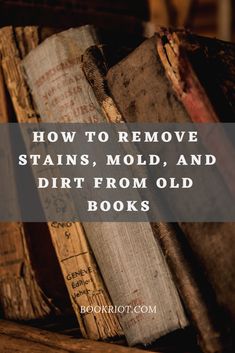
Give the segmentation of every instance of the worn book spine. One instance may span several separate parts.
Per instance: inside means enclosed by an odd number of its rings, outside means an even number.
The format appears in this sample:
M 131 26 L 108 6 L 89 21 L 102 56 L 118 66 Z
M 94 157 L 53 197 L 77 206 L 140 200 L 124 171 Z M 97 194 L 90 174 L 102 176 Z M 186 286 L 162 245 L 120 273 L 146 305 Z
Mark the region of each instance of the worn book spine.
M 180 50 L 179 38 L 175 32 L 171 33 L 165 30 L 166 31 L 161 32 L 156 40 L 156 49 L 163 65 L 167 76 L 172 83 L 173 89 L 187 111 L 193 122 L 217 122 L 218 118 L 208 97 L 205 91 L 194 72 L 189 60 L 184 60 L 184 62 L 180 62 L 181 55 Z M 183 78 L 182 77 L 182 70 L 184 71 Z
M 173 32 L 168 30 L 162 30 L 158 35 L 156 47 L 157 52 L 165 69 L 166 74 L 176 95 L 188 113 L 192 122 L 199 123 L 197 122 L 211 123 L 223 121 L 228 122 L 234 121 L 235 117 L 235 106 L 233 94 L 229 93 L 235 88 L 234 80 L 235 76 L 234 71 L 235 49 L 235 45 L 217 40 L 207 40 L 200 37 L 191 35 L 184 31 Z M 234 147 L 225 134 L 221 131 L 201 140 L 210 153 L 211 146 L 216 145 L 220 142 L 220 150 L 217 156 L 217 165 L 232 195 L 235 195 L 234 175 L 230 168 L 223 172 L 229 156 L 234 155 Z M 221 72 L 216 79 L 213 79 L 217 72 Z M 226 55 L 222 55 L 225 51 Z M 224 58 L 228 55 L 226 60 Z
M 231 242 L 235 231 L 234 224 L 226 223 L 221 224 L 215 223 L 211 224 L 195 223 L 170 225 L 161 223 L 153 225 L 156 235 L 161 243 L 190 317 L 191 321 L 197 329 L 200 344 L 204 352 L 226 352 L 231 350 L 235 316 L 233 295 L 234 289 L 233 285 L 235 276 L 234 270 L 235 252 Z M 180 67 L 177 56 L 179 52 L 179 37 L 167 37 L 160 34 L 146 41 L 124 60 L 111 68 L 106 76 L 106 83 L 119 109 L 128 121 L 139 122 L 143 121 L 156 122 L 160 121 L 171 122 L 173 117 L 175 122 L 191 122 L 203 117 L 202 121 L 213 122 L 218 120 L 213 104 L 197 75 L 192 70 L 186 71 L 187 66 Z M 232 85 L 231 78 L 234 74 L 232 63 L 232 45 L 228 43 L 230 56 L 226 57 L 224 50 L 217 51 L 220 44 L 213 40 L 205 51 L 207 59 L 202 67 L 208 65 L 209 52 L 213 52 L 214 58 L 211 63 L 216 63 L 217 71 L 213 72 L 215 77 L 218 72 L 223 72 L 224 79 L 219 75 L 217 79 L 227 96 L 230 107 L 234 105 L 230 91 L 224 88 Z M 218 63 L 223 60 L 223 71 Z M 195 64 L 199 56 L 194 56 Z M 226 66 L 225 59 L 231 62 Z M 159 46 L 159 36 L 162 40 Z M 226 43 L 221 43 L 223 49 Z M 183 70 L 185 76 L 181 76 Z M 195 43 L 191 47 L 195 48 Z M 190 99 L 194 94 L 194 99 Z
M 20 67 L 21 58 L 20 53 L 16 40 L 17 35 L 15 30 L 11 26 L 0 28 L 0 43 L 1 63 L 5 81 L 17 116 L 18 122 L 37 122 L 37 115 L 34 108 L 32 100 L 30 96 L 29 91 L 27 85 L 24 80 L 22 71 Z M 22 42 L 19 46 L 22 51 Z M 18 30 L 18 38 L 19 36 L 19 28 Z
M 235 44 L 218 40 L 198 36 L 186 31 L 172 31 L 168 29 L 163 29 L 157 34 L 156 45 L 156 49 L 163 65 L 167 76 L 172 85 L 172 87 L 179 99 L 185 107 L 193 122 L 233 122 L 235 117 L 234 83 L 235 77 L 234 63 L 235 57 Z
M 82 225 L 77 222 L 50 222 L 49 227 L 54 245 L 61 268 L 70 297 L 73 307 L 78 319 L 81 331 L 84 337 L 88 337 L 94 339 L 103 339 L 120 335 L 122 334 L 122 330 L 117 319 L 116 314 L 105 312 L 92 312 L 87 314 L 81 313 L 81 307 L 107 307 L 111 306 L 111 302 L 105 286 L 102 279 L 93 254 L 87 240 L 87 236 Z
M 52 311 L 53 306 L 50 303 L 37 283 L 34 272 L 32 268 L 27 244 L 23 224 L 18 222 L 0 222 L 0 239 L 1 243 L 0 256 L 0 301 L 4 317 L 17 320 L 27 320 L 41 318 L 49 315 Z M 2 72 L 0 70 L 0 123 L 5 123 L 9 122 L 9 112 Z
M 69 222 L 64 223 L 56 222 L 49 222 L 48 225 L 54 246 L 74 310 L 77 316 L 82 334 L 86 337 L 93 339 L 104 339 L 123 334 L 115 313 L 101 313 L 101 312 L 85 314 L 81 314 L 81 306 L 107 306 L 111 305 L 110 300 L 96 264 L 94 257 L 87 241 L 85 233 L 81 224 Z M 2 44 L 5 66 L 5 76 L 19 122 L 35 122 L 39 115 L 35 113 L 35 107 L 27 85 L 23 76 L 20 64 L 22 58 L 27 52 L 38 44 L 38 36 L 32 33 L 32 29 L 22 33 L 19 29 L 5 28 L 2 30 L 8 40 Z M 59 36 L 65 42 L 70 39 L 69 43 L 71 52 L 74 46 L 84 45 L 84 48 L 94 43 L 97 39 L 93 27 L 88 26 L 84 28 L 61 33 Z M 88 104 L 81 99 L 81 109 L 85 112 L 94 111 L 92 104 L 88 98 Z M 42 121 L 51 121 L 48 109 L 44 112 L 38 107 L 40 112 L 40 117 Z M 76 95 L 79 91 L 79 87 L 77 83 L 80 79 L 79 74 L 73 78 L 74 87 L 73 94 Z M 17 48 L 13 35 L 23 38 L 25 44 L 21 45 L 21 49 Z M 81 58 L 77 57 L 62 63 L 66 67 L 70 67 Z M 64 92 L 61 86 L 61 94 L 66 96 L 69 100 L 68 92 Z M 58 63 L 54 69 L 55 73 L 59 73 Z M 53 74 L 53 72 L 46 72 L 46 76 Z M 12 67 L 14 67 L 14 77 L 12 73 Z M 53 44 L 53 39 L 58 37 L 52 37 L 52 46 Z M 42 63 L 44 69 L 46 64 Z M 49 93 L 45 91 L 45 96 Z M 65 116 L 63 121 L 67 121 Z M 22 107 L 22 101 L 25 105 Z
M 102 110 L 105 117 L 108 122 L 117 123 L 123 123 L 124 119 L 122 115 L 119 111 L 112 97 L 108 88 L 107 82 L 105 78 L 108 70 L 108 64 L 102 47 L 94 45 L 90 47 L 83 53 L 82 62 L 82 68 L 86 78 L 92 88 L 96 98 Z
M 156 313 L 136 313 L 132 312 L 120 315 L 120 321 L 129 344 L 133 345 L 139 343 L 147 344 L 168 333 L 186 326 L 187 320 L 179 296 L 162 252 L 154 237 L 151 227 L 149 223 L 114 223 L 116 222 L 82 223 L 94 253 L 113 302 L 117 306 L 135 306 L 142 305 L 150 306 Z M 52 37 L 46 41 L 24 59 L 23 64 L 27 79 L 42 119 L 55 122 L 92 122 L 97 123 L 107 121 L 119 122 L 123 120 L 110 97 L 106 97 L 105 101 L 100 105 L 91 86 L 87 80 L 81 66 L 81 60 L 87 47 L 96 43 L 89 41 L 86 46 L 81 47 L 82 41 L 74 40 L 75 34 L 70 31 Z

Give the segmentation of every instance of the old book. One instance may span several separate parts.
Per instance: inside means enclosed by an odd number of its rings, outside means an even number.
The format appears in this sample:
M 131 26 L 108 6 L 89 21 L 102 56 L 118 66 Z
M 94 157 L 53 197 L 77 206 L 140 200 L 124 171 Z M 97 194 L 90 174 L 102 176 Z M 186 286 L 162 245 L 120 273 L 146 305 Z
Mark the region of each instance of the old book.
M 162 252 L 154 236 L 149 223 L 114 223 L 95 222 L 83 224 L 87 237 L 94 253 L 113 302 L 117 306 L 126 306 L 147 305 L 155 308 L 156 313 L 143 314 L 131 312 L 120 316 L 120 321 L 129 344 L 133 345 L 139 343 L 147 344 L 168 333 L 186 326 L 187 322 L 181 302 Z M 119 121 L 120 115 L 109 98 L 101 106 L 99 103 L 81 68 L 81 58 L 87 47 L 96 44 L 95 42 L 84 38 L 87 26 L 78 30 L 84 40 L 75 41 L 76 35 L 73 29 L 50 38 L 28 54 L 23 63 L 26 76 L 42 120 L 57 122 L 90 122 L 97 123 L 107 121 Z M 54 95 L 48 95 L 51 91 Z
M 52 239 L 74 310 L 77 316 L 82 334 L 86 337 L 94 339 L 104 339 L 122 334 L 122 331 L 115 314 L 97 312 L 86 314 L 80 312 L 80 306 L 95 306 L 100 305 L 107 306 L 111 305 L 110 299 L 101 277 L 94 258 L 86 238 L 84 230 L 81 224 L 69 222 L 65 223 L 55 222 L 50 222 L 48 225 Z M 27 85 L 24 79 L 20 64 L 28 46 L 24 45 L 19 51 L 14 38 L 15 35 L 22 36 L 22 33 L 10 27 L 6 27 L 1 30 L 2 40 L 1 39 L 2 64 L 8 88 L 12 98 L 18 121 L 23 122 L 37 121 L 39 115 L 35 113 L 35 107 Z M 97 41 L 96 35 L 93 27 L 86 26 L 79 29 L 69 30 L 58 35 L 59 40 L 68 44 L 68 50 L 72 52 L 76 48 L 81 44 L 81 50 Z M 75 57 L 70 58 L 65 62 L 60 63 L 62 67 L 71 67 L 81 59 L 77 52 Z M 43 49 L 48 42 L 53 53 L 57 43 L 57 34 L 41 44 Z M 86 105 L 86 97 L 81 97 L 81 110 L 92 112 L 93 108 L 91 104 Z M 40 117 L 42 121 L 50 121 L 50 115 L 48 109 L 44 111 L 38 106 L 40 113 Z M 73 94 L 77 95 L 79 87 L 77 83 L 80 78 L 79 73 L 73 77 Z M 38 43 L 38 35 L 32 35 L 32 30 L 27 29 L 30 36 L 30 40 L 35 42 L 30 44 L 30 48 L 36 47 Z M 46 65 L 41 67 L 45 70 L 46 76 L 41 77 L 41 71 L 38 72 L 41 84 L 47 84 L 47 70 L 51 68 Z M 60 72 L 58 65 L 58 59 L 54 54 L 52 57 L 57 60 L 55 73 Z M 24 40 L 27 41 L 27 34 L 24 28 Z M 57 102 L 55 106 L 62 108 Z M 61 88 L 61 94 L 66 94 Z M 62 121 L 67 121 L 66 115 Z M 66 91 L 66 84 L 64 87 Z
M 22 73 L 20 67 L 21 56 L 20 51 L 16 42 L 16 32 L 10 25 L 9 27 L 0 28 L 0 43 L 1 61 L 1 65 L 4 76 L 5 81 L 12 101 L 13 106 L 16 112 L 17 118 L 20 122 L 24 122 L 29 121 L 36 122 L 37 118 L 30 95 L 28 91 L 28 87 L 24 81 Z M 19 46 L 22 51 L 22 41 Z M 19 36 L 19 27 L 17 31 Z
M 26 320 L 37 319 L 45 317 L 52 313 L 55 309 L 50 301 L 43 292 L 38 283 L 33 269 L 29 255 L 29 250 L 27 242 L 25 230 L 23 224 L 18 222 L 9 222 L 11 223 L 1 222 L 0 227 L 0 302 L 4 317 L 17 320 Z M 7 123 L 9 120 L 10 111 L 8 105 L 2 71 L 0 71 L 0 123 Z
M 164 29 L 158 34 L 157 45 L 157 51 L 165 69 L 167 75 L 177 96 L 184 106 L 190 116 L 191 120 L 195 122 L 233 122 L 235 115 L 234 83 L 235 75 L 234 65 L 235 53 L 235 44 L 213 39 L 197 36 L 185 31 L 171 31 Z
M 232 92 L 234 85 L 234 44 L 208 39 L 182 33 L 171 33 L 162 31 L 156 36 L 146 41 L 126 58 L 110 69 L 106 77 L 106 83 L 119 110 L 127 121 L 134 122 L 173 122 L 212 122 L 234 118 L 234 96 Z M 191 318 L 198 330 L 202 349 L 207 352 L 219 352 L 232 350 L 235 314 L 234 309 L 234 273 L 235 253 L 231 242 L 235 232 L 234 224 L 227 223 L 215 224 L 189 223 L 191 224 L 180 224 L 181 232 L 178 225 L 155 224 L 156 236 L 160 239 L 177 282 L 180 291 Z M 178 227 L 178 232 L 173 232 L 172 228 Z

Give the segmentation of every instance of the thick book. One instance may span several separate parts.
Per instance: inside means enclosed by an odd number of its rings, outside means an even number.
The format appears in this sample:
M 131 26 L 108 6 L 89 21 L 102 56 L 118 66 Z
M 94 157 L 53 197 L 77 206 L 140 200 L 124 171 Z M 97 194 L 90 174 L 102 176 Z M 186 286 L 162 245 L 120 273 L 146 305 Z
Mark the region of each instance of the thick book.
M 38 283 L 34 271 L 29 254 L 29 249 L 25 229 L 23 224 L 19 222 L 0 222 L 0 302 L 4 317 L 16 320 L 25 320 L 40 319 L 48 316 L 54 312 L 55 308 L 47 297 Z M 3 78 L 2 70 L 0 68 L 0 123 L 9 123 L 11 111 L 7 100 L 6 89 Z
M 128 122 L 204 122 L 234 121 L 234 68 L 235 48 L 234 44 L 192 35 L 182 31 L 174 32 L 163 30 L 154 37 L 144 42 L 127 57 L 109 70 L 105 80 L 107 88 L 119 111 Z M 234 224 L 229 223 L 216 224 L 189 223 L 177 225 L 157 224 L 153 226 L 167 256 L 169 264 L 175 274 L 179 289 L 190 316 L 198 331 L 202 349 L 207 352 L 219 352 L 232 350 L 235 318 L 234 304 L 235 254 L 233 243 L 235 228 Z M 177 228 L 178 232 L 172 232 L 172 228 Z
M 83 223 L 86 235 L 94 253 L 114 305 L 123 307 L 128 306 L 145 305 L 154 308 L 155 312 L 144 314 L 132 312 L 120 315 L 120 321 L 128 342 L 131 346 L 140 343 L 147 344 L 168 333 L 186 326 L 187 320 L 180 299 L 164 256 L 149 223 L 114 223 L 95 222 L 93 223 Z M 88 122 L 97 123 L 109 120 L 114 121 L 119 121 L 120 115 L 113 104 L 111 99 L 107 98 L 103 105 L 100 105 L 91 86 L 87 80 L 81 68 L 81 60 L 86 49 L 96 43 L 90 40 L 89 26 L 78 29 L 73 29 L 51 37 L 28 54 L 23 61 L 23 65 L 29 85 L 42 121 L 61 122 Z M 76 32 L 80 32 L 80 40 L 76 37 Z M 53 92 L 52 96 L 48 92 Z
M 86 237 L 83 226 L 79 223 L 67 222 L 49 222 L 48 226 L 52 240 L 74 310 L 78 319 L 81 331 L 84 337 L 88 337 L 92 339 L 104 339 L 116 336 L 121 335 L 122 331 L 115 313 L 91 312 L 87 314 L 81 312 L 81 306 L 110 306 L 111 302 Z M 39 43 L 37 32 L 37 28 L 33 27 L 23 29 L 23 35 L 19 28 L 6 27 L 1 30 L 1 37 L 0 48 L 2 55 L 2 66 L 8 88 L 16 113 L 19 122 L 36 122 L 40 119 L 43 121 L 51 121 L 48 109 L 43 112 L 39 104 L 36 108 L 26 82 L 24 78 L 21 66 L 21 60 L 30 50 L 36 47 Z M 79 42 L 82 49 L 97 42 L 95 31 L 92 27 L 87 26 L 81 29 L 70 30 L 57 35 L 60 41 L 68 43 L 68 51 L 72 52 Z M 58 59 L 56 55 L 55 45 L 57 44 L 57 36 L 56 34 L 42 44 L 42 49 L 48 42 L 53 54 L 51 58 L 57 60 L 55 73 L 58 73 Z M 62 62 L 61 66 L 70 68 L 75 63 L 79 63 L 80 55 L 75 57 L 69 58 L 66 63 Z M 91 105 L 86 106 L 82 96 L 81 101 L 82 109 L 89 111 L 93 109 Z M 73 77 L 73 82 L 75 86 L 74 94 L 77 94 L 77 84 L 80 75 Z M 45 61 L 41 61 L 40 67 L 47 73 L 48 67 Z M 15 39 L 23 36 L 24 40 L 19 46 Z M 47 80 L 42 77 L 41 81 L 46 84 Z M 67 121 L 66 115 L 61 121 Z M 37 112 L 37 108 L 40 113 L 40 118 Z M 37 74 L 41 75 L 40 70 Z M 58 113 L 58 116 L 63 116 Z

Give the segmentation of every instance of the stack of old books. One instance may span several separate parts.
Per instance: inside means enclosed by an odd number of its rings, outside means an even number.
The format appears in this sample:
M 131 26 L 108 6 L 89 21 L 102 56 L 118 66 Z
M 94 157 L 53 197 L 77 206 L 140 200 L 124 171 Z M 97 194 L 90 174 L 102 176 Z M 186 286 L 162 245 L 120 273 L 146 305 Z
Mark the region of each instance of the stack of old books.
M 59 317 L 73 307 L 82 336 L 93 341 L 80 340 L 74 341 L 60 335 L 29 329 L 25 338 L 23 329 L 6 322 L 0 325 L 0 340 L 6 352 L 16 350 L 17 344 L 20 352 L 36 351 L 89 352 L 133 352 L 130 348 L 104 343 L 96 343 L 92 340 L 105 340 L 114 341 L 125 335 L 128 345 L 146 347 L 150 350 L 153 344 L 178 332 L 195 332 L 198 344 L 195 348 L 207 353 L 233 351 L 233 343 L 235 323 L 235 251 L 234 246 L 235 226 L 230 223 L 120 223 L 112 222 L 81 223 L 68 221 L 43 224 L 0 223 L 0 301 L 4 318 L 22 321 Z M 16 118 L 18 122 L 111 122 L 205 122 L 234 121 L 235 113 L 234 89 L 235 85 L 235 44 L 197 36 L 184 31 L 174 31 L 163 29 L 144 42 L 121 61 L 115 62 L 118 55 L 108 48 L 100 45 L 95 29 L 89 25 L 53 34 L 38 27 L 5 27 L 0 30 L 0 55 L 1 59 L 0 94 L 0 123 L 12 121 Z M 135 312 L 119 315 L 114 311 L 82 310 L 87 307 L 132 307 L 137 305 L 153 306 L 156 311 L 145 313 Z

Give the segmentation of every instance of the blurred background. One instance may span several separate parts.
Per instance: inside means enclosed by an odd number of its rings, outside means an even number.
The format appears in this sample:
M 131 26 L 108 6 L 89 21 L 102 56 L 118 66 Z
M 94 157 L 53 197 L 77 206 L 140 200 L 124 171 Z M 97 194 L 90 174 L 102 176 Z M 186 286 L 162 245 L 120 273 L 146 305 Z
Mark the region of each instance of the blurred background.
M 117 36 L 136 36 L 138 35 L 151 36 L 159 26 L 187 27 L 196 33 L 212 37 L 233 41 L 235 40 L 234 12 L 235 6 L 235 0 L 118 0 L 114 1 L 110 0 L 5 0 L 0 0 L 0 25 L 2 26 L 10 24 L 15 25 L 39 25 L 52 27 L 65 28 L 73 26 L 77 26 L 88 23 L 92 23 L 102 29 Z

